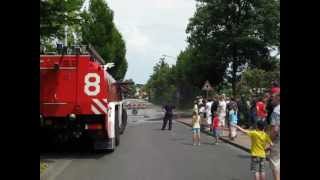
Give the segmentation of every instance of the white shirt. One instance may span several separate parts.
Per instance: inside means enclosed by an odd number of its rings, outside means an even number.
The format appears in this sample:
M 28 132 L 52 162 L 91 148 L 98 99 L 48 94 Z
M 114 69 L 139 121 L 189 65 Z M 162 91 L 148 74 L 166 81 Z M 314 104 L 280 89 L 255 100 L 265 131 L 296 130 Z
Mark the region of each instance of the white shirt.
M 219 101 L 219 107 L 218 105 L 219 113 L 219 114 L 224 115 L 226 114 L 226 103 L 223 99 L 223 101 Z
M 280 104 L 274 108 L 272 115 L 271 113 L 271 125 L 275 126 L 278 130 L 278 136 L 273 140 L 274 145 L 271 149 L 270 156 L 271 160 L 275 161 L 280 159 Z
M 204 113 L 205 111 L 205 107 L 203 106 L 201 106 L 199 111 L 200 113 Z
M 213 102 L 211 101 L 212 102 L 207 102 L 206 105 L 206 109 L 207 115 L 211 115 L 211 109 Z

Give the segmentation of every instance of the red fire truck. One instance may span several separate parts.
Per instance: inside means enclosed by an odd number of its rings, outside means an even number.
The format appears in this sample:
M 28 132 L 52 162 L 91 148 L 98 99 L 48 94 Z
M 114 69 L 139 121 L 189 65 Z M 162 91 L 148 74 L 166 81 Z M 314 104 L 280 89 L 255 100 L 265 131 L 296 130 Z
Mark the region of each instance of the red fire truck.
M 47 55 L 40 55 L 40 126 L 45 135 L 56 142 L 67 142 L 74 139 L 79 139 L 82 137 L 89 137 L 92 141 L 94 149 L 109 149 L 113 151 L 120 142 L 120 136 L 125 130 L 127 119 L 127 115 L 126 111 L 123 107 L 122 98 L 121 83 L 118 82 L 107 72 L 105 62 L 93 48 L 89 46 L 87 53 L 81 53 L 80 48 L 75 48 L 74 53 L 69 54 L 65 52 L 61 54 Z

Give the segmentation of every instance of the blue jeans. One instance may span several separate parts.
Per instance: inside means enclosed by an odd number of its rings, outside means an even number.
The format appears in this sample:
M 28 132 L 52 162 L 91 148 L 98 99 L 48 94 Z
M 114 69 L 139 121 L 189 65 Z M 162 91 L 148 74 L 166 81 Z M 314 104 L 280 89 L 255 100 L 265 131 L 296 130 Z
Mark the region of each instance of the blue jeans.
M 192 128 L 192 132 L 198 134 L 196 133 L 200 133 L 200 128 Z

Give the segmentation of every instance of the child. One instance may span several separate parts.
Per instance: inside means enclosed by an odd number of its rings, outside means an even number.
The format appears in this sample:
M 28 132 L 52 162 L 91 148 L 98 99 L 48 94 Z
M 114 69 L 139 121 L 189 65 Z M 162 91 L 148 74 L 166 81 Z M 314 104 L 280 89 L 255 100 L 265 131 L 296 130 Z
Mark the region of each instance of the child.
M 262 121 L 258 121 L 257 124 L 257 129 L 255 130 L 245 130 L 240 127 L 236 125 L 235 126 L 235 127 L 249 136 L 251 140 L 251 171 L 255 173 L 255 180 L 265 180 L 265 170 L 266 148 L 268 144 L 271 146 L 273 145 L 271 140 L 269 136 L 264 132 L 265 127 L 265 123 Z
M 212 126 L 213 130 L 213 132 L 215 139 L 215 144 L 218 144 L 220 134 L 219 125 L 219 121 L 218 114 L 215 112 L 214 114 Z
M 238 117 L 237 112 L 235 107 L 231 107 L 230 111 L 229 112 L 229 117 L 228 115 L 230 127 L 229 128 L 230 132 L 229 130 L 229 137 L 231 140 L 235 140 L 234 139 L 237 135 L 237 131 L 235 125 L 237 125 Z
M 192 126 L 193 138 L 192 136 L 193 142 L 194 147 L 196 144 L 196 138 L 198 142 L 198 146 L 200 146 L 200 117 L 196 111 L 193 111 L 192 118 Z

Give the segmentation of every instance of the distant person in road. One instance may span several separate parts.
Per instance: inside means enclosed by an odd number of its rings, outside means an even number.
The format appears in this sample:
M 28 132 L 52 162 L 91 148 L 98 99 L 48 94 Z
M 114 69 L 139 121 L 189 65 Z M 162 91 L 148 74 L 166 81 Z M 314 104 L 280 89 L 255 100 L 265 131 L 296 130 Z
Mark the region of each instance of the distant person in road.
M 230 127 L 229 125 L 230 131 L 229 137 L 232 141 L 233 140 L 235 139 L 237 135 L 237 131 L 236 126 L 238 122 L 238 112 L 235 106 L 231 106 L 229 112 L 229 117 L 228 115 L 229 121 Z
M 197 142 L 198 147 L 199 145 L 200 147 L 200 118 L 199 114 L 195 111 L 193 111 L 192 118 L 192 132 L 193 134 L 192 138 L 193 142 L 193 146 L 195 146 Z
M 265 123 L 262 121 L 258 121 L 257 124 L 257 129 L 255 130 L 247 130 L 243 129 L 237 125 L 235 125 L 238 129 L 246 134 L 250 137 L 251 141 L 251 170 L 254 174 L 255 176 L 255 180 L 266 180 L 265 173 L 265 172 L 266 150 L 268 146 L 272 146 L 273 144 L 271 140 L 269 135 L 264 132 L 265 128 Z
M 164 106 L 163 105 L 163 109 L 165 112 L 165 116 L 164 114 L 162 129 L 160 130 L 165 130 L 168 120 L 169 122 L 169 129 L 167 130 L 172 130 L 172 121 L 173 113 L 173 109 L 175 109 L 175 105 L 174 107 L 173 105 L 169 103 L 167 104 Z
M 271 133 L 270 133 L 272 141 L 273 141 L 274 145 L 271 149 L 270 154 L 270 162 L 271 168 L 273 172 L 274 180 L 280 180 L 280 92 L 272 95 L 272 102 L 275 106 L 275 107 L 271 115 Z
M 215 144 L 218 144 L 220 136 L 220 129 L 219 124 L 220 122 L 217 112 L 215 112 L 213 117 L 213 121 L 212 125 L 213 129 L 213 134 L 215 138 Z

